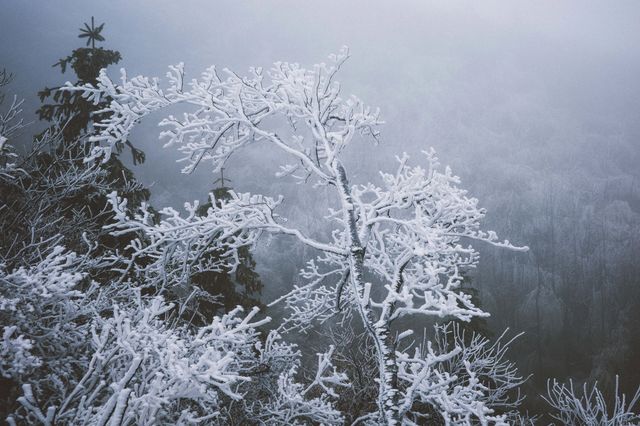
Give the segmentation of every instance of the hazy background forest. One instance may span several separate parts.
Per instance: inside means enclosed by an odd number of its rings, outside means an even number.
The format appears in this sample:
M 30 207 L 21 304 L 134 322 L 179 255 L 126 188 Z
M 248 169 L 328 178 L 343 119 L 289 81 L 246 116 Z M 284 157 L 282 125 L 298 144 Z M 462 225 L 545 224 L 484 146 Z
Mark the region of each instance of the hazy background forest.
M 40 102 L 36 92 L 74 78 L 50 66 L 78 45 L 77 28 L 92 16 L 105 24 L 106 47 L 121 52 L 123 60 L 109 72 L 116 77 L 118 67 L 126 67 L 129 74 L 164 75 L 167 65 L 185 62 L 187 73 L 194 76 L 211 64 L 242 70 L 278 60 L 314 64 L 346 44 L 353 53 L 340 77 L 345 89 L 380 109 L 385 125 L 378 149 L 347 153 L 357 180 L 374 179 L 378 170 L 392 168 L 396 152 L 415 154 L 434 146 L 442 163 L 450 165 L 469 190 L 488 211 L 485 227 L 516 243 L 531 246 L 526 256 L 480 246 L 482 257 L 478 270 L 469 278 L 469 286 L 477 290 L 481 306 L 492 314 L 486 326 L 498 336 L 504 328 L 526 333 L 512 348 L 511 355 L 525 375 L 534 374 L 526 386 L 539 392 L 544 389 L 547 377 L 599 380 L 605 390 L 619 373 L 623 390 L 632 394 L 640 382 L 640 145 L 640 3 L 633 1 L 507 1 L 323 2 L 141 1 L 86 2 L 82 1 L 29 2 L 4 0 L 0 6 L 0 65 L 16 75 L 8 91 L 25 98 L 26 118 L 35 121 L 21 137 L 25 147 L 34 132 L 45 127 L 34 117 Z M 138 128 L 132 141 L 147 154 L 145 164 L 133 166 L 126 154 L 121 157 L 140 180 L 150 188 L 152 205 L 180 207 L 185 201 L 204 199 L 218 177 L 204 167 L 190 176 L 181 175 L 174 150 L 161 150 L 153 117 Z M 322 215 L 325 203 L 320 192 L 303 192 L 300 187 L 274 178 L 276 153 L 256 149 L 234 159 L 224 171 L 234 189 L 286 196 L 285 215 L 322 233 L 308 207 Z M 263 285 L 262 302 L 269 302 L 292 286 L 307 257 L 298 247 L 283 240 L 257 246 L 254 256 Z

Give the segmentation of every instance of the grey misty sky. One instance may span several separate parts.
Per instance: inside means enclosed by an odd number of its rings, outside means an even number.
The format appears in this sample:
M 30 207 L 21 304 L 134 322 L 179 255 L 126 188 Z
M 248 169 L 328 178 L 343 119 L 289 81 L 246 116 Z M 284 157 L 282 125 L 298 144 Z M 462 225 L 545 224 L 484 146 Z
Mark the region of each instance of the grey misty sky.
M 275 60 L 293 61 L 308 65 L 325 60 L 327 55 L 348 44 L 352 55 L 340 78 L 345 92 L 356 94 L 371 105 L 380 107 L 387 124 L 382 128 L 384 144 L 376 150 L 367 149 L 355 159 L 367 159 L 367 171 L 390 165 L 391 153 L 414 152 L 434 145 L 444 162 L 453 164 L 465 180 L 473 176 L 474 165 L 512 151 L 547 150 L 550 158 L 554 151 L 595 139 L 597 144 L 639 139 L 640 124 L 640 1 L 455 1 L 408 1 L 386 2 L 358 1 L 122 1 L 31 1 L 3 0 L 0 21 L 0 64 L 17 75 L 11 89 L 26 98 L 25 109 L 29 115 L 38 107 L 36 92 L 45 85 L 55 86 L 73 77 L 69 74 L 63 76 L 50 65 L 84 43 L 77 36 L 79 27 L 93 15 L 98 23 L 106 22 L 104 47 L 120 50 L 124 60 L 110 71 L 115 78 L 119 67 L 125 67 L 129 74 L 164 76 L 167 65 L 183 61 L 192 77 L 211 64 L 244 72 L 250 65 L 267 66 Z M 208 170 L 184 179 L 178 178 L 179 165 L 172 164 L 177 154 L 159 148 L 153 116 L 136 135 L 136 141 L 147 153 L 148 163 L 135 171 L 146 183 L 156 182 L 155 198 L 174 204 L 200 196 L 212 178 Z M 238 164 L 237 172 L 251 189 L 264 189 L 262 173 Z M 529 167 L 537 167 L 515 153 L 510 158 Z

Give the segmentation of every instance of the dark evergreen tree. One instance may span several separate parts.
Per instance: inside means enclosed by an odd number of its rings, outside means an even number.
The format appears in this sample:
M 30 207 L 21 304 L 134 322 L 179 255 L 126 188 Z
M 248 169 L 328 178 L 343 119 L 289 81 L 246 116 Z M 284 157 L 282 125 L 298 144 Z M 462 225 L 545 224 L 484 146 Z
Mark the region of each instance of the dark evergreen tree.
M 216 272 L 212 271 L 204 271 L 193 274 L 191 278 L 192 283 L 211 295 L 211 299 L 204 298 L 200 301 L 198 310 L 205 321 L 213 316 L 222 312 L 227 312 L 239 305 L 245 308 L 261 305 L 259 298 L 263 285 L 255 269 L 256 265 L 248 246 L 239 249 L 238 255 L 240 262 L 235 271 Z M 222 170 L 221 176 L 213 185 L 219 184 L 211 191 L 216 201 L 228 199 L 231 188 L 225 184 L 231 181 L 224 177 L 224 170 Z M 199 207 L 198 214 L 204 215 L 212 205 L 210 200 Z M 215 252 L 209 256 L 216 256 Z
M 37 111 L 39 118 L 52 123 L 52 128 L 61 135 L 56 140 L 56 146 L 51 146 L 49 153 L 39 152 L 37 169 L 46 170 L 77 165 L 81 162 L 92 146 L 88 139 L 94 132 L 93 123 L 106 117 L 98 112 L 106 107 L 110 101 L 107 97 L 101 103 L 95 104 L 84 99 L 79 92 L 62 91 L 57 88 L 46 88 L 38 93 L 43 104 Z M 150 192 L 136 180 L 132 171 L 124 165 L 116 151 L 101 167 L 104 175 L 100 187 L 88 188 L 82 193 L 78 193 L 64 200 L 68 207 L 67 212 L 71 215 L 81 215 L 91 219 L 93 236 L 104 250 L 122 249 L 127 240 L 120 241 L 102 230 L 102 226 L 110 222 L 111 212 L 107 205 L 106 195 L 113 190 L 129 200 L 129 207 L 134 209 L 149 198 Z M 100 70 L 121 61 L 121 52 L 96 46 L 96 42 L 100 42 L 105 40 L 101 33 L 104 28 L 104 23 L 96 27 L 92 16 L 90 25 L 85 23 L 79 37 L 87 39 L 87 46 L 76 49 L 68 56 L 59 60 L 53 67 L 59 67 L 63 74 L 71 67 L 77 78 L 76 85 L 87 84 L 96 84 Z M 144 153 L 127 141 L 127 145 L 131 150 L 134 165 L 145 161 Z M 67 241 L 68 246 L 74 247 L 73 242 Z

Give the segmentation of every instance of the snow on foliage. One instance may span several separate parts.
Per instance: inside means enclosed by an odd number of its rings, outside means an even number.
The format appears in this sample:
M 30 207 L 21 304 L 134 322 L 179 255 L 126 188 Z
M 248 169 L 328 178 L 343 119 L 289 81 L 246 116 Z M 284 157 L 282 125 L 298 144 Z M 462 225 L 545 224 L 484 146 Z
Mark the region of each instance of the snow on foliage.
M 249 379 L 242 376 L 242 355 L 251 352 L 251 343 L 256 337 L 255 327 L 264 324 L 268 319 L 252 322 L 256 310 L 243 318 L 238 317 L 239 309 L 221 317 L 194 333 L 183 327 L 173 327 L 165 317 L 174 308 L 159 298 L 144 300 L 139 296 L 125 310 L 115 305 L 111 317 L 96 317 L 91 326 L 92 355 L 79 381 L 65 392 L 66 398 L 48 410 L 53 412 L 55 422 L 90 424 L 134 424 L 181 423 L 203 421 L 216 415 L 219 398 L 223 394 L 233 399 L 242 398 L 235 389 L 238 382 Z M 46 417 L 28 396 L 33 392 L 25 390 L 25 395 L 20 401 L 31 414 L 46 424 Z
M 21 267 L 9 273 L 0 266 L 0 318 L 5 325 L 4 329 L 0 363 L 3 376 L 18 380 L 43 364 L 55 370 L 61 375 L 70 374 L 74 364 L 75 350 L 79 349 L 88 336 L 88 326 L 82 323 L 84 318 L 92 312 L 93 301 L 88 296 L 97 289 L 93 284 L 87 284 L 83 290 L 81 283 L 86 278 L 82 270 L 82 258 L 57 246 L 44 256 L 41 262 L 31 267 Z
M 310 421 L 320 424 L 342 424 L 344 420 L 342 414 L 333 407 L 332 398 L 337 398 L 338 394 L 334 391 L 334 387 L 349 386 L 346 375 L 337 371 L 331 360 L 335 348 L 331 347 L 328 352 L 318 354 L 318 365 L 315 377 L 309 385 L 304 385 L 296 381 L 297 365 L 293 366 L 279 375 L 275 395 L 267 404 L 262 405 L 261 412 L 258 416 L 265 424 L 283 425 L 300 425 Z M 320 392 L 319 396 L 304 398 L 314 393 Z
M 22 408 L 8 418 L 9 423 L 72 424 L 189 424 L 203 422 L 225 424 L 227 402 L 235 399 L 245 412 L 268 419 L 277 407 L 286 407 L 286 420 L 318 419 L 329 424 L 339 423 L 340 414 L 332 409 L 333 387 L 343 385 L 344 376 L 333 369 L 329 358 L 331 353 L 322 355 L 315 380 L 301 392 L 292 397 L 292 390 L 303 386 L 294 382 L 300 355 L 293 346 L 279 341 L 279 335 L 272 333 L 264 345 L 260 342 L 258 328 L 269 322 L 269 318 L 257 319 L 258 307 L 243 315 L 241 307 L 212 320 L 209 325 L 194 329 L 175 318 L 176 308 L 159 297 L 144 297 L 138 289 L 120 290 L 114 305 L 109 306 L 110 298 L 100 297 L 94 283 L 81 284 L 86 280 L 80 269 L 77 256 L 58 247 L 35 267 L 2 274 L 3 294 L 0 302 L 3 323 L 15 324 L 5 328 L 0 354 L 0 368 L 4 376 L 22 383 L 22 395 L 17 399 Z M 278 384 L 274 392 L 257 396 L 245 402 L 243 397 L 255 388 L 275 388 L 276 380 Z M 262 384 L 251 383 L 267 372 L 280 376 L 271 379 L 261 378 Z M 319 393 L 305 397 L 312 388 L 320 388 Z
M 166 146 L 176 146 L 186 164 L 183 171 L 188 174 L 206 160 L 218 171 L 235 151 L 255 143 L 266 143 L 289 154 L 293 162 L 282 166 L 278 174 L 335 188 L 340 207 L 329 211 L 328 219 L 336 226 L 326 242 L 307 237 L 303 230 L 286 228 L 271 211 L 278 206 L 271 197 L 235 195 L 229 203 L 213 204 L 206 218 L 195 217 L 190 206 L 186 217 L 180 217 L 173 211 L 165 209 L 165 219 L 157 225 L 148 221 L 144 210 L 134 219 L 118 214 L 114 232 L 141 231 L 150 242 L 132 241 L 134 253 L 151 253 L 152 260 L 165 262 L 173 255 L 186 266 L 193 264 L 194 258 L 185 247 L 203 248 L 213 243 L 231 267 L 238 246 L 254 243 L 260 231 L 292 235 L 321 253 L 301 274 L 307 282 L 284 297 L 294 316 L 288 322 L 293 327 L 347 311 L 354 312 L 373 339 L 379 373 L 377 419 L 388 424 L 412 423 L 411 413 L 415 403 L 423 400 L 438 407 L 440 414 L 451 422 L 477 421 L 483 424 L 504 424 L 504 416 L 493 416 L 493 410 L 484 403 L 482 396 L 490 392 L 465 363 L 466 385 L 450 386 L 456 376 L 440 373 L 436 366 L 453 358 L 461 348 L 438 354 L 429 346 L 412 354 L 399 348 L 392 326 L 398 318 L 418 315 L 456 318 L 464 321 L 487 314 L 474 305 L 470 297 L 460 290 L 463 272 L 477 264 L 478 253 L 462 241 L 475 240 L 514 250 L 528 250 L 497 239 L 496 233 L 482 231 L 479 224 L 485 213 L 458 185 L 460 180 L 447 168 L 442 171 L 432 150 L 425 152 L 427 167 L 411 166 L 407 155 L 399 156 L 396 172 L 381 174 L 383 186 L 370 183 L 351 185 L 340 154 L 358 136 L 378 138 L 379 113 L 354 96 L 343 96 L 335 75 L 349 56 L 346 48 L 326 62 L 306 69 L 297 64 L 278 62 L 268 71 L 253 67 L 245 77 L 226 69 L 208 68 L 199 79 L 186 80 L 182 63 L 169 69 L 167 86 L 162 86 L 159 79 L 139 76 L 129 79 L 123 69 L 120 84 L 111 80 L 103 69 L 96 85 L 67 86 L 66 90 L 79 91 L 93 103 L 110 96 L 107 119 L 95 125 L 101 132 L 91 139 L 97 144 L 87 161 L 97 158 L 107 159 L 118 144 L 123 144 L 135 125 L 148 114 L 172 105 L 185 104 L 191 109 L 180 117 L 168 116 L 160 121 Z M 275 117 L 290 125 L 292 136 L 283 136 L 268 126 Z M 282 395 L 302 391 L 282 376 L 279 382 Z M 375 276 L 375 282 L 365 282 L 365 274 Z M 124 201 L 115 199 L 114 208 Z
M 24 121 L 21 117 L 23 100 L 19 100 L 15 95 L 11 104 L 5 113 L 0 112 L 0 178 L 7 179 L 13 179 L 12 174 L 19 170 L 14 162 L 18 157 L 13 148 L 8 142 L 12 137 L 25 127 Z M 2 75 L 0 72 L 0 88 L 3 84 Z M 0 93 L 0 106 L 4 97 Z

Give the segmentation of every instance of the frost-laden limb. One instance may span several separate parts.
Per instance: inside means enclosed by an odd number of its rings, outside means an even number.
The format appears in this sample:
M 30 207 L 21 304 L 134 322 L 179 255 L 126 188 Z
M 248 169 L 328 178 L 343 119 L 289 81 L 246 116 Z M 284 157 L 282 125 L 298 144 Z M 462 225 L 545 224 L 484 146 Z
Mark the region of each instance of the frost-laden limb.
M 301 274 L 305 281 L 285 298 L 294 315 L 288 325 L 304 327 L 314 318 L 324 319 L 344 311 L 355 312 L 372 339 L 379 372 L 378 417 L 388 425 L 408 421 L 413 400 L 426 390 L 453 379 L 438 375 L 432 364 L 453 353 L 410 355 L 399 349 L 392 324 L 399 318 L 414 315 L 451 317 L 466 321 L 475 316 L 486 316 L 460 288 L 463 271 L 476 266 L 479 255 L 467 241 L 479 241 L 519 251 L 527 250 L 497 239 L 496 233 L 481 231 L 480 222 L 484 215 L 477 202 L 458 187 L 460 181 L 447 167 L 442 172 L 432 151 L 426 152 L 426 168 L 408 165 L 408 155 L 401 156 L 395 173 L 381 173 L 382 186 L 371 183 L 352 185 L 340 155 L 357 135 L 378 137 L 379 114 L 353 96 L 344 97 L 334 77 L 348 56 L 346 49 L 330 58 L 330 64 L 319 64 L 310 69 L 288 63 L 277 63 L 267 72 L 255 67 L 246 78 L 228 70 L 207 69 L 200 78 L 187 82 L 182 64 L 170 68 L 168 86 L 162 89 L 159 80 L 143 77 L 127 78 L 123 70 L 122 83 L 116 84 L 102 71 L 97 86 L 70 87 L 66 90 L 81 90 L 88 99 L 97 101 L 109 95 L 108 118 L 96 126 L 102 131 L 92 140 L 99 143 L 91 158 L 107 155 L 114 146 L 125 141 L 135 124 L 148 114 L 171 105 L 184 104 L 190 109 L 181 117 L 168 116 L 161 121 L 162 138 L 179 149 L 188 165 L 182 170 L 189 173 L 204 161 L 210 161 L 215 170 L 220 169 L 234 152 L 254 143 L 266 143 L 287 153 L 293 162 L 282 166 L 278 175 L 335 187 L 338 206 L 327 215 L 334 228 L 327 244 L 308 239 L 302 230 L 285 228 L 259 213 L 264 211 L 251 205 L 250 211 L 261 217 L 259 225 L 246 219 L 245 210 L 213 205 L 209 219 L 180 221 L 181 225 L 161 225 L 161 229 L 144 228 L 144 232 L 171 246 L 174 242 L 164 237 L 175 230 L 186 236 L 196 229 L 198 237 L 184 244 L 205 247 L 216 242 L 199 239 L 217 233 L 244 243 L 253 243 L 262 229 L 291 235 L 322 252 Z M 481 421 L 502 422 L 477 400 L 485 390 L 472 373 L 468 371 L 469 386 L 454 390 L 433 403 L 458 417 L 473 416 Z M 278 133 L 268 126 L 279 118 L 290 126 L 290 134 Z M 185 249 L 178 258 L 189 264 L 192 260 Z M 120 233 L 136 229 L 134 225 L 123 224 Z M 142 244 L 132 242 L 132 249 L 142 252 Z M 173 221 L 179 220 L 168 211 Z
M 298 230 L 285 227 L 274 211 L 281 202 L 281 198 L 275 199 L 258 195 L 230 193 L 228 198 L 216 200 L 211 193 L 211 205 L 204 216 L 198 214 L 198 202 L 185 204 L 186 216 L 171 208 L 161 209 L 158 221 L 145 203 L 130 217 L 127 211 L 127 201 L 112 193 L 109 197 L 116 221 L 107 227 L 113 236 L 130 235 L 134 237 L 126 248 L 129 252 L 125 258 L 117 257 L 113 261 L 125 263 L 120 267 L 123 274 L 134 268 L 149 284 L 154 283 L 156 287 L 184 284 L 193 273 L 205 271 L 229 272 L 235 270 L 239 263 L 238 251 L 241 247 L 254 245 L 263 232 L 267 232 L 294 235 L 314 248 L 331 251 L 339 251 L 335 247 L 307 238 Z M 145 259 L 142 266 L 136 262 Z
M 434 333 L 428 339 L 426 333 L 421 345 L 416 348 L 409 348 L 416 344 L 410 339 L 411 333 L 406 331 L 398 336 L 399 345 L 397 359 L 399 363 L 399 388 L 403 390 L 399 408 L 404 424 L 527 424 L 524 420 L 517 422 L 518 414 L 515 410 L 521 401 L 518 389 L 525 379 L 519 375 L 514 365 L 505 358 L 505 353 L 512 340 L 505 340 L 504 334 L 494 342 L 476 333 L 466 332 L 458 323 L 450 322 L 443 325 L 434 325 Z M 377 368 L 371 340 L 367 335 L 358 336 L 351 331 L 334 328 L 325 336 L 337 345 L 335 360 L 353 380 L 353 390 L 341 391 L 341 398 L 350 408 L 346 411 L 353 415 L 351 424 L 379 424 L 384 422 L 379 413 L 371 410 L 371 395 L 376 393 L 376 385 L 371 379 L 371 373 Z
M 281 331 L 297 330 L 299 332 L 305 332 L 316 323 L 322 323 L 334 317 L 341 312 L 345 321 L 351 312 L 350 309 L 343 309 L 345 305 L 349 305 L 351 301 L 351 291 L 346 285 L 349 280 L 350 271 L 344 257 L 325 252 L 316 258 L 308 261 L 306 267 L 300 270 L 299 275 L 304 281 L 300 284 L 295 284 L 292 290 L 270 303 L 269 307 L 283 302 L 288 314 L 279 327 Z M 339 244 L 340 238 L 334 238 L 334 243 Z M 324 265 L 333 265 L 326 269 Z
M 411 410 L 412 405 L 420 403 L 437 407 L 437 413 L 448 424 L 509 424 L 510 410 L 516 410 L 522 401 L 519 389 L 526 379 L 519 375 L 515 365 L 506 359 L 505 355 L 509 345 L 517 336 L 507 341 L 504 334 L 493 342 L 477 333 L 466 333 L 458 323 L 452 322 L 434 327 L 435 332 L 431 341 L 425 340 L 422 345 L 416 348 L 414 357 L 401 356 L 399 378 L 407 385 L 407 390 L 404 394 L 401 407 L 403 414 L 418 424 L 425 419 L 415 410 Z M 495 415 L 496 410 L 507 414 Z M 428 382 L 425 377 L 433 377 Z
M 285 174 L 293 174 L 298 169 L 305 177 L 313 174 L 322 181 L 329 182 L 334 177 L 329 173 L 334 159 L 356 134 L 365 133 L 376 134 L 373 127 L 379 123 L 376 111 L 372 111 L 354 96 L 344 100 L 340 98 L 340 85 L 333 80 L 335 75 L 348 56 L 345 49 L 340 54 L 333 57 L 331 65 L 321 64 L 309 71 L 295 64 L 277 62 L 267 73 L 260 68 L 252 68 L 249 76 L 242 77 L 225 68 L 220 72 L 214 67 L 207 69 L 199 79 L 186 80 L 183 63 L 169 68 L 167 88 L 162 88 L 158 79 L 139 76 L 129 79 L 123 69 L 120 84 L 115 84 L 102 69 L 96 87 L 89 85 L 74 87 L 68 84 L 65 90 L 80 90 L 87 99 L 97 103 L 108 95 L 112 100 L 109 107 L 100 113 L 109 113 L 111 117 L 96 125 L 102 132 L 92 140 L 101 144 L 94 149 L 93 157 L 109 156 L 116 145 L 124 142 L 137 122 L 152 112 L 176 104 L 188 104 L 194 109 L 180 117 L 168 116 L 159 123 L 166 128 L 161 134 L 167 145 L 176 145 L 188 165 L 182 170 L 189 173 L 203 161 L 210 161 L 216 171 L 238 149 L 257 141 L 263 141 L 288 152 L 296 162 L 285 167 Z M 306 126 L 313 137 L 296 136 L 289 140 L 261 126 L 262 122 L 273 116 L 284 117 L 291 127 Z
M 380 319 L 390 322 L 405 315 L 421 314 L 456 317 L 462 320 L 467 320 L 474 316 L 486 315 L 472 304 L 470 298 L 459 290 L 463 270 L 475 267 L 479 254 L 470 246 L 462 246 L 463 239 L 476 240 L 515 248 L 507 242 L 499 242 L 495 233 L 480 231 L 480 221 L 484 216 L 484 211 L 477 206 L 478 200 L 466 196 L 466 192 L 457 187 L 459 179 L 447 168 L 441 173 L 434 152 L 426 152 L 428 168 L 408 166 L 408 155 L 398 158 L 399 165 L 395 174 L 381 173 L 384 187 L 377 187 L 371 184 L 355 187 L 352 192 L 358 214 L 361 219 L 358 229 L 362 240 L 367 242 L 366 249 L 365 267 L 377 275 L 386 283 L 387 293 L 383 300 L 370 302 L 372 306 L 380 309 Z

